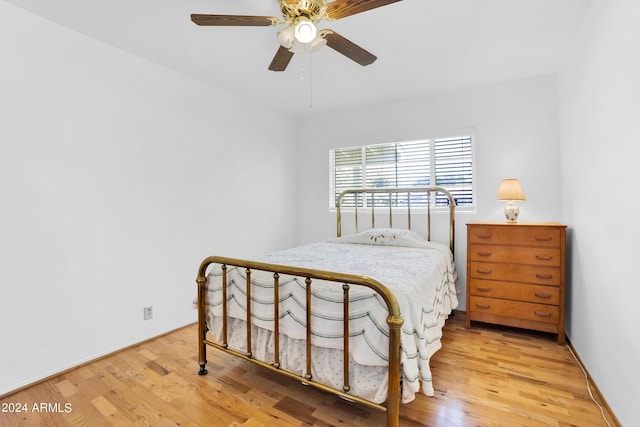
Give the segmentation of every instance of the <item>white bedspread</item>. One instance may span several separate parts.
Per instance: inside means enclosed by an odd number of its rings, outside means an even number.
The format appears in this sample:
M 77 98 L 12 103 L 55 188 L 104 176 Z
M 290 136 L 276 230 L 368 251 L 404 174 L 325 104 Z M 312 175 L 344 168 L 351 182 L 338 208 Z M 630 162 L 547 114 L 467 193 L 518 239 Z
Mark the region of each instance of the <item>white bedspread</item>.
M 397 298 L 404 321 L 401 339 L 404 384 L 403 401 L 411 400 L 422 384 L 422 391 L 429 396 L 434 394 L 428 359 L 442 346 L 440 340 L 445 319 L 457 305 L 455 266 L 449 249 L 443 245 L 424 241 L 412 247 L 346 243 L 354 240 L 347 238 L 326 241 L 276 252 L 254 260 L 271 263 L 368 276 L 387 286 Z M 373 291 L 363 286 L 352 286 L 350 290 L 350 357 L 358 365 L 379 367 L 387 364 L 388 343 L 387 310 L 383 300 Z M 316 347 L 339 350 L 343 348 L 342 303 L 343 293 L 342 284 L 316 280 L 312 281 L 312 344 Z M 305 340 L 306 299 L 304 278 L 280 277 L 280 332 L 291 339 Z M 273 332 L 273 273 L 252 271 L 252 322 L 256 326 Z M 228 268 L 228 286 L 229 316 L 246 321 L 246 299 L 245 292 L 246 274 L 243 268 Z M 222 315 L 220 268 L 215 268 L 209 274 L 209 291 L 207 297 L 210 318 Z

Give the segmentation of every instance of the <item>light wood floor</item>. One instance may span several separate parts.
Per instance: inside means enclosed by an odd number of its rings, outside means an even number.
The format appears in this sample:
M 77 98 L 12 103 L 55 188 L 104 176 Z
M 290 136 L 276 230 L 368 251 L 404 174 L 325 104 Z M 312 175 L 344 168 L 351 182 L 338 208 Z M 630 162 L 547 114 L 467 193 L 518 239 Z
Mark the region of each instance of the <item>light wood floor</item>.
M 208 376 L 197 376 L 196 327 L 189 326 L 63 374 L 3 399 L 0 426 L 252 426 L 384 426 L 385 414 L 380 411 L 365 409 L 291 380 L 278 377 L 267 371 L 212 349 L 208 351 Z M 448 320 L 444 331 L 443 348 L 431 359 L 436 394 L 433 398 L 419 395 L 415 401 L 401 407 L 401 426 L 606 426 L 599 410 L 588 395 L 583 374 L 566 346 L 557 346 L 555 336 L 513 329 L 477 324 L 468 330 L 464 329 L 463 312 Z M 28 412 L 15 412 L 19 407 Z M 608 415 L 609 422 L 614 425 L 614 420 Z

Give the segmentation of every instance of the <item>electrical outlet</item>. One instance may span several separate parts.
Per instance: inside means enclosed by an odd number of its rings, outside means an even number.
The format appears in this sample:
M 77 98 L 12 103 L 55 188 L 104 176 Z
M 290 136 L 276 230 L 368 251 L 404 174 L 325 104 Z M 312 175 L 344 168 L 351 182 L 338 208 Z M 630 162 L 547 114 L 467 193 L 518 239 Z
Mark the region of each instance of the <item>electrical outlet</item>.
M 153 315 L 153 311 L 152 306 L 147 306 L 149 307 L 144 307 L 143 311 L 144 313 L 144 320 L 147 320 L 152 319 Z

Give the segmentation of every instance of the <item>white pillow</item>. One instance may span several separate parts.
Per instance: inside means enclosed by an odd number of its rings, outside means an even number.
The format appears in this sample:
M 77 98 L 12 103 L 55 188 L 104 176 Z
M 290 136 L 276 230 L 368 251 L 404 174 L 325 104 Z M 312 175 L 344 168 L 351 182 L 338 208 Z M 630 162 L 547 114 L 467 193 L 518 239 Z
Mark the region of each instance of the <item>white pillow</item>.
M 343 243 L 365 244 L 372 245 L 393 246 L 416 247 L 425 247 L 429 246 L 429 242 L 418 234 L 410 230 L 397 229 L 391 228 L 375 228 L 334 239 L 331 241 Z

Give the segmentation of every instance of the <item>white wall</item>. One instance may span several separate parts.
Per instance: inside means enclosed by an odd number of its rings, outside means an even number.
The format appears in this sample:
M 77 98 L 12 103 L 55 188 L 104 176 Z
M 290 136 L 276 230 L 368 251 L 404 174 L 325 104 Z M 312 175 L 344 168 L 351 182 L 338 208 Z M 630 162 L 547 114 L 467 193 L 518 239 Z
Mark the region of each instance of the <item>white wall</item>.
M 294 189 L 294 139 L 292 122 L 288 118 L 135 57 L 34 16 L 0 0 L 0 203 L 0 324 L 2 328 L 0 359 L 0 395 L 63 369 L 130 344 L 195 321 L 196 313 L 189 305 L 195 295 L 195 278 L 200 260 L 215 253 L 237 256 L 263 252 L 293 244 L 294 213 L 273 201 L 290 197 Z M 154 319 L 143 322 L 143 306 L 154 306 Z
M 635 0 L 595 0 L 584 23 L 583 29 L 560 80 L 560 109 L 562 145 L 563 218 L 572 227 L 567 308 L 568 335 L 593 378 L 623 425 L 640 425 L 638 402 L 640 395 L 640 376 L 637 367 L 640 356 L 640 343 L 637 330 L 637 307 L 640 300 L 640 284 L 637 276 L 640 230 L 634 221 L 638 203 L 640 140 L 638 136 L 640 116 L 640 3 Z
M 521 206 L 520 221 L 561 221 L 560 194 L 559 131 L 557 104 L 557 83 L 554 74 L 460 91 L 438 94 L 362 108 L 317 115 L 300 123 L 300 129 L 309 129 L 298 141 L 298 220 L 297 239 L 300 244 L 333 236 L 335 232 L 335 214 L 329 211 L 329 148 L 423 138 L 461 129 L 475 128 L 476 148 L 476 182 L 477 212 L 473 214 L 458 214 L 456 232 L 456 263 L 460 278 L 461 295 L 459 308 L 464 309 L 464 299 L 466 268 L 466 222 L 481 220 L 503 221 L 502 204 L 494 199 L 501 179 L 515 176 L 521 180 L 527 199 Z M 446 227 L 448 216 L 439 215 L 440 225 Z

